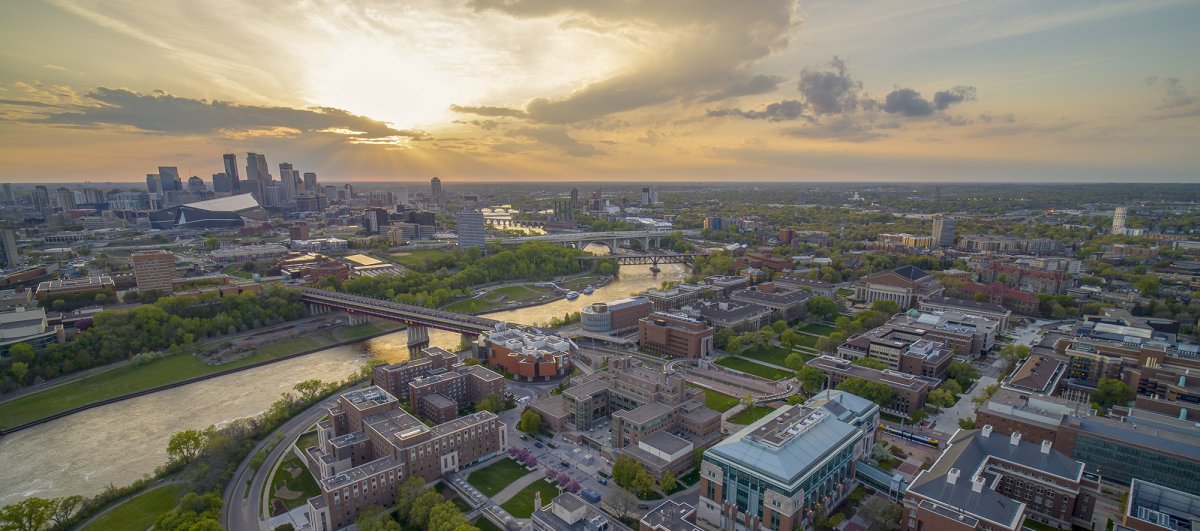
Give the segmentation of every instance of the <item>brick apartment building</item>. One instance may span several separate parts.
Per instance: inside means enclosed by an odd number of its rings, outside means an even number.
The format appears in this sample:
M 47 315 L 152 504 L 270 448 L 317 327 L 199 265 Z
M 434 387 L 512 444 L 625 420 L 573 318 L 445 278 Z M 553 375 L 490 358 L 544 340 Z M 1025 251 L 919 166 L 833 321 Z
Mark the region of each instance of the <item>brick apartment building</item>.
M 331 531 L 352 525 L 362 510 L 370 506 L 390 507 L 396 498 L 398 486 L 408 477 L 418 477 L 428 482 L 499 454 L 507 449 L 507 428 L 496 415 L 488 412 L 474 413 L 429 427 L 399 407 L 398 399 L 376 385 L 369 388 L 341 393 L 335 406 L 329 407 L 329 419 L 318 423 L 318 446 L 305 449 L 307 464 L 317 481 L 321 494 L 308 500 L 309 521 L 315 531 Z
M 174 280 L 179 277 L 175 267 L 175 258 L 173 253 L 162 250 L 132 252 L 131 259 L 138 291 L 159 290 L 167 292 L 172 290 Z

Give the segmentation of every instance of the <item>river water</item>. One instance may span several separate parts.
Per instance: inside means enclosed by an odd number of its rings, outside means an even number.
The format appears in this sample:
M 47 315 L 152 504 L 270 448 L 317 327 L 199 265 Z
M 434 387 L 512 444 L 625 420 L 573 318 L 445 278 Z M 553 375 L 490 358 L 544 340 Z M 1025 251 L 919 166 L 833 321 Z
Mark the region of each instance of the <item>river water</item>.
M 170 435 L 186 429 L 200 429 L 259 414 L 296 383 L 313 378 L 331 381 L 343 379 L 372 358 L 395 363 L 409 358 L 406 332 L 398 332 L 352 345 L 327 349 L 316 353 L 88 410 L 0 438 L 0 506 L 32 496 L 57 497 L 75 494 L 94 495 L 110 485 L 122 486 L 151 473 L 166 460 L 165 446 Z M 584 304 L 620 298 L 659 285 L 662 281 L 682 279 L 687 273 L 681 265 L 663 265 L 660 274 L 650 274 L 648 266 L 622 266 L 619 277 L 590 296 L 582 296 L 574 301 L 560 300 L 532 307 L 488 314 L 490 318 L 524 324 L 542 323 L 580 309 Z M 430 329 L 430 345 L 455 350 L 460 344 L 460 335 Z

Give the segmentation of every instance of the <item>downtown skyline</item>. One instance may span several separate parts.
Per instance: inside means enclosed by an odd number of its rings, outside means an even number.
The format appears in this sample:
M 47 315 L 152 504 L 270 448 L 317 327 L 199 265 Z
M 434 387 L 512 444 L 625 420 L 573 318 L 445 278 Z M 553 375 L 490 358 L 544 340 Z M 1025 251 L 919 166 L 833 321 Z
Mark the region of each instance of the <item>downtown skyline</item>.
M 205 179 L 221 170 L 222 153 L 256 151 L 316 172 L 331 181 L 425 181 L 434 174 L 457 181 L 808 181 L 1195 182 L 1200 164 L 1200 68 L 1191 55 L 1199 46 L 1200 5 L 1178 1 L 1045 3 L 930 2 L 917 4 L 765 1 L 749 3 L 703 2 L 550 2 L 542 0 L 390 3 L 358 2 L 188 4 L 64 1 L 15 3 L 0 25 L 0 182 L 139 181 L 156 166 L 175 166 Z

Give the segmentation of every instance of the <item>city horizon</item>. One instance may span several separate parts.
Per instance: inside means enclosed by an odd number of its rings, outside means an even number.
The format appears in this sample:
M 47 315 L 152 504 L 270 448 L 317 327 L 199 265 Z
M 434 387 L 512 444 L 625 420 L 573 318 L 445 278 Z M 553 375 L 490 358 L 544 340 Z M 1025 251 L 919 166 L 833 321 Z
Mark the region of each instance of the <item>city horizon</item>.
M 1187 23 L 1200 17 L 1200 6 L 1186 2 L 982 5 L 956 2 L 930 7 L 872 3 L 858 6 L 767 0 L 733 8 L 721 2 L 630 5 L 623 8 L 533 1 L 412 4 L 392 11 L 368 5 L 332 3 L 309 9 L 232 2 L 202 14 L 166 3 L 152 7 L 118 1 L 102 10 L 84 1 L 18 5 L 0 26 L 8 56 L 0 73 L 0 154 L 3 182 L 138 181 L 157 166 L 175 166 L 209 181 L 222 153 L 254 151 L 340 181 L 420 180 L 436 174 L 464 182 L 506 182 L 639 180 L 701 182 L 875 181 L 934 182 L 1197 182 L 1200 159 L 1192 146 L 1200 144 L 1200 73 L 1185 51 L 1200 48 L 1200 39 Z M 304 31 L 304 43 L 263 32 L 262 25 Z M 173 27 L 177 35 L 165 40 L 145 27 Z

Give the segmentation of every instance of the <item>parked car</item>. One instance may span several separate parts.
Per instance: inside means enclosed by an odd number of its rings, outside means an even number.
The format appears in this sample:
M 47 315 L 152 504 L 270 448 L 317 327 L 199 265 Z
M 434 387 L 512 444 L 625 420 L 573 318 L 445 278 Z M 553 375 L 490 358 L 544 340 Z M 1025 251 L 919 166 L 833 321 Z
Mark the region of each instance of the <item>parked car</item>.
M 535 445 L 535 447 L 540 448 L 544 448 L 544 446 L 542 443 L 538 442 L 536 442 Z

